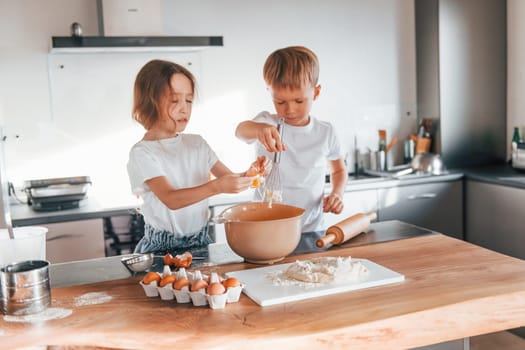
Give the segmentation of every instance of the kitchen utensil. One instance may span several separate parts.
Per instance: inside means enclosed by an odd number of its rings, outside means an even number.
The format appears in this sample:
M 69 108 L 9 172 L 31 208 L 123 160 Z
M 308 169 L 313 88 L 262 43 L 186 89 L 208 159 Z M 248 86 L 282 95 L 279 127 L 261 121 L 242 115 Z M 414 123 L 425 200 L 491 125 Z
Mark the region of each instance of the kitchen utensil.
M 46 234 L 49 230 L 45 227 L 35 226 L 26 226 L 24 227 L 15 227 L 13 230 L 14 239 L 11 239 L 6 229 L 0 230 L 0 266 L 11 263 L 29 260 L 46 260 Z
M 399 273 L 366 259 L 351 259 L 360 262 L 368 269 L 369 273 L 356 280 L 348 280 L 337 283 L 331 283 L 307 286 L 297 285 L 282 285 L 274 284 L 269 276 L 283 272 L 290 264 L 280 264 L 252 269 L 229 272 L 225 273 L 227 277 L 236 277 L 245 284 L 243 291 L 245 294 L 261 306 L 266 306 L 301 300 L 338 293 L 379 286 L 404 281 L 405 277 Z
M 144 254 L 134 254 L 130 256 L 122 258 L 121 261 L 129 271 L 133 273 L 137 272 L 141 272 L 145 271 L 152 266 L 154 259 L 154 253 L 146 253 Z
M 76 177 L 53 178 L 45 179 L 29 180 L 24 182 L 24 189 L 27 194 L 29 202 L 35 211 L 48 211 L 75 208 L 79 207 L 80 200 L 84 199 L 91 184 L 91 179 L 87 176 L 78 176 Z
M 316 242 L 316 247 L 322 248 L 329 244 L 334 244 L 339 245 L 367 230 L 370 224 L 370 222 L 377 219 L 377 214 L 373 211 L 368 213 L 358 213 L 329 227 L 328 228 L 324 237 L 319 238 Z
M 265 184 L 263 197 L 263 201 L 271 203 L 276 202 L 282 202 L 282 189 L 280 173 L 279 164 L 280 162 L 281 152 L 275 152 L 273 162 L 272 168 L 266 180 Z M 283 142 L 283 137 L 284 121 L 281 117 L 277 126 L 277 129 L 279 133 L 281 142 Z
M 211 220 L 216 223 L 221 223 L 225 224 L 226 239 L 229 245 L 234 252 L 249 262 L 261 264 L 270 264 L 281 260 L 293 251 L 299 243 L 301 236 L 301 218 L 305 209 L 277 203 L 257 202 L 250 202 L 229 207 Z
M 0 268 L 0 308 L 3 313 L 7 315 L 25 315 L 37 313 L 44 311 L 51 304 L 49 273 L 49 262 L 42 260 L 29 260 L 6 265 Z
M 414 157 L 411 162 L 410 167 L 399 171 L 394 174 L 393 177 L 398 177 L 412 173 L 423 174 L 438 175 L 442 175 L 446 170 L 441 157 L 439 155 L 430 153 L 417 153 Z

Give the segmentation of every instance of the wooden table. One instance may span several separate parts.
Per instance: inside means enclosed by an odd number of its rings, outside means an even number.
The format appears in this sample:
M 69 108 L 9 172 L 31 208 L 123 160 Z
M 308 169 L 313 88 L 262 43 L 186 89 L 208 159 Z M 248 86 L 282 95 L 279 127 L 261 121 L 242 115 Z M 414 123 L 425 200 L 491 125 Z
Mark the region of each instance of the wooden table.
M 145 297 L 137 277 L 93 284 L 52 289 L 53 307 L 72 309 L 72 314 L 66 318 L 37 323 L 19 323 L 0 320 L 0 343 L 2 348 L 13 348 L 34 345 L 79 345 L 122 348 L 157 348 L 186 349 L 190 348 L 255 349 L 283 348 L 300 349 L 340 348 L 353 349 L 397 349 L 421 346 L 524 326 L 525 322 L 525 261 L 513 258 L 440 234 L 436 234 L 396 241 L 339 249 L 293 257 L 285 262 L 317 256 L 348 256 L 368 259 L 405 275 L 405 282 L 261 308 L 244 294 L 239 301 L 219 310 Z M 89 292 L 102 292 L 114 297 L 110 301 L 95 305 L 75 306 L 74 299 Z M 224 272 L 256 267 L 251 264 L 222 265 L 212 271 Z

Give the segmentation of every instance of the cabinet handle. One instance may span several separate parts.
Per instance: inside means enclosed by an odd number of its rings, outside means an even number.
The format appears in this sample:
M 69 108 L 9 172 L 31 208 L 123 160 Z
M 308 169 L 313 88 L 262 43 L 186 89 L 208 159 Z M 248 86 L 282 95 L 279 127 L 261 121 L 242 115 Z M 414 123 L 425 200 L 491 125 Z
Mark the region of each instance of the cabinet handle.
M 70 234 L 62 234 L 54 237 L 48 238 L 46 240 L 47 242 L 62 239 L 76 237 L 78 237 L 78 235 Z
M 423 193 L 425 194 L 415 195 L 411 195 L 406 198 L 410 200 L 423 199 L 431 199 L 436 197 L 438 196 L 434 193 Z

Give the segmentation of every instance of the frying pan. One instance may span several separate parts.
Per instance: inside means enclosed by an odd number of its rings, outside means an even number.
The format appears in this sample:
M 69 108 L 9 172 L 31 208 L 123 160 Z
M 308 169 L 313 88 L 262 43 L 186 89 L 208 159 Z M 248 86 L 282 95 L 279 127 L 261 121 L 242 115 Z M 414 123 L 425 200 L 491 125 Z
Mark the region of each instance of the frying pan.
M 445 167 L 441 158 L 440 155 L 431 153 L 417 153 L 412 160 L 409 168 L 398 171 L 392 176 L 397 177 L 414 173 L 418 174 L 437 175 L 442 175 L 445 171 Z

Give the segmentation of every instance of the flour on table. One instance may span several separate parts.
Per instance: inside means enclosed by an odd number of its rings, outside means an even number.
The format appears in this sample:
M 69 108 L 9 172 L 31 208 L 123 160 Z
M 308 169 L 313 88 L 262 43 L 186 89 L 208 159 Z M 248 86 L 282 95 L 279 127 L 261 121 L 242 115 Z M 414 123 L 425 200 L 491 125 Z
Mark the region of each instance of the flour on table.
M 266 277 L 270 279 L 274 285 L 297 285 L 309 287 L 344 282 L 355 281 L 362 276 L 368 274 L 368 269 L 359 261 L 352 261 L 351 257 L 322 257 L 309 260 L 297 261 L 291 264 L 283 271 L 268 273 Z
M 4 316 L 4 321 L 9 322 L 13 322 L 34 323 L 41 322 L 55 319 L 59 319 L 64 318 L 72 314 L 72 310 L 68 309 L 56 308 L 48 308 L 44 311 L 39 313 L 27 315 L 13 316 L 15 315 L 8 315 Z
M 79 306 L 92 305 L 101 304 L 109 301 L 112 300 L 112 296 L 109 295 L 103 292 L 90 292 L 92 293 L 87 293 L 75 298 L 74 302 L 75 306 Z

